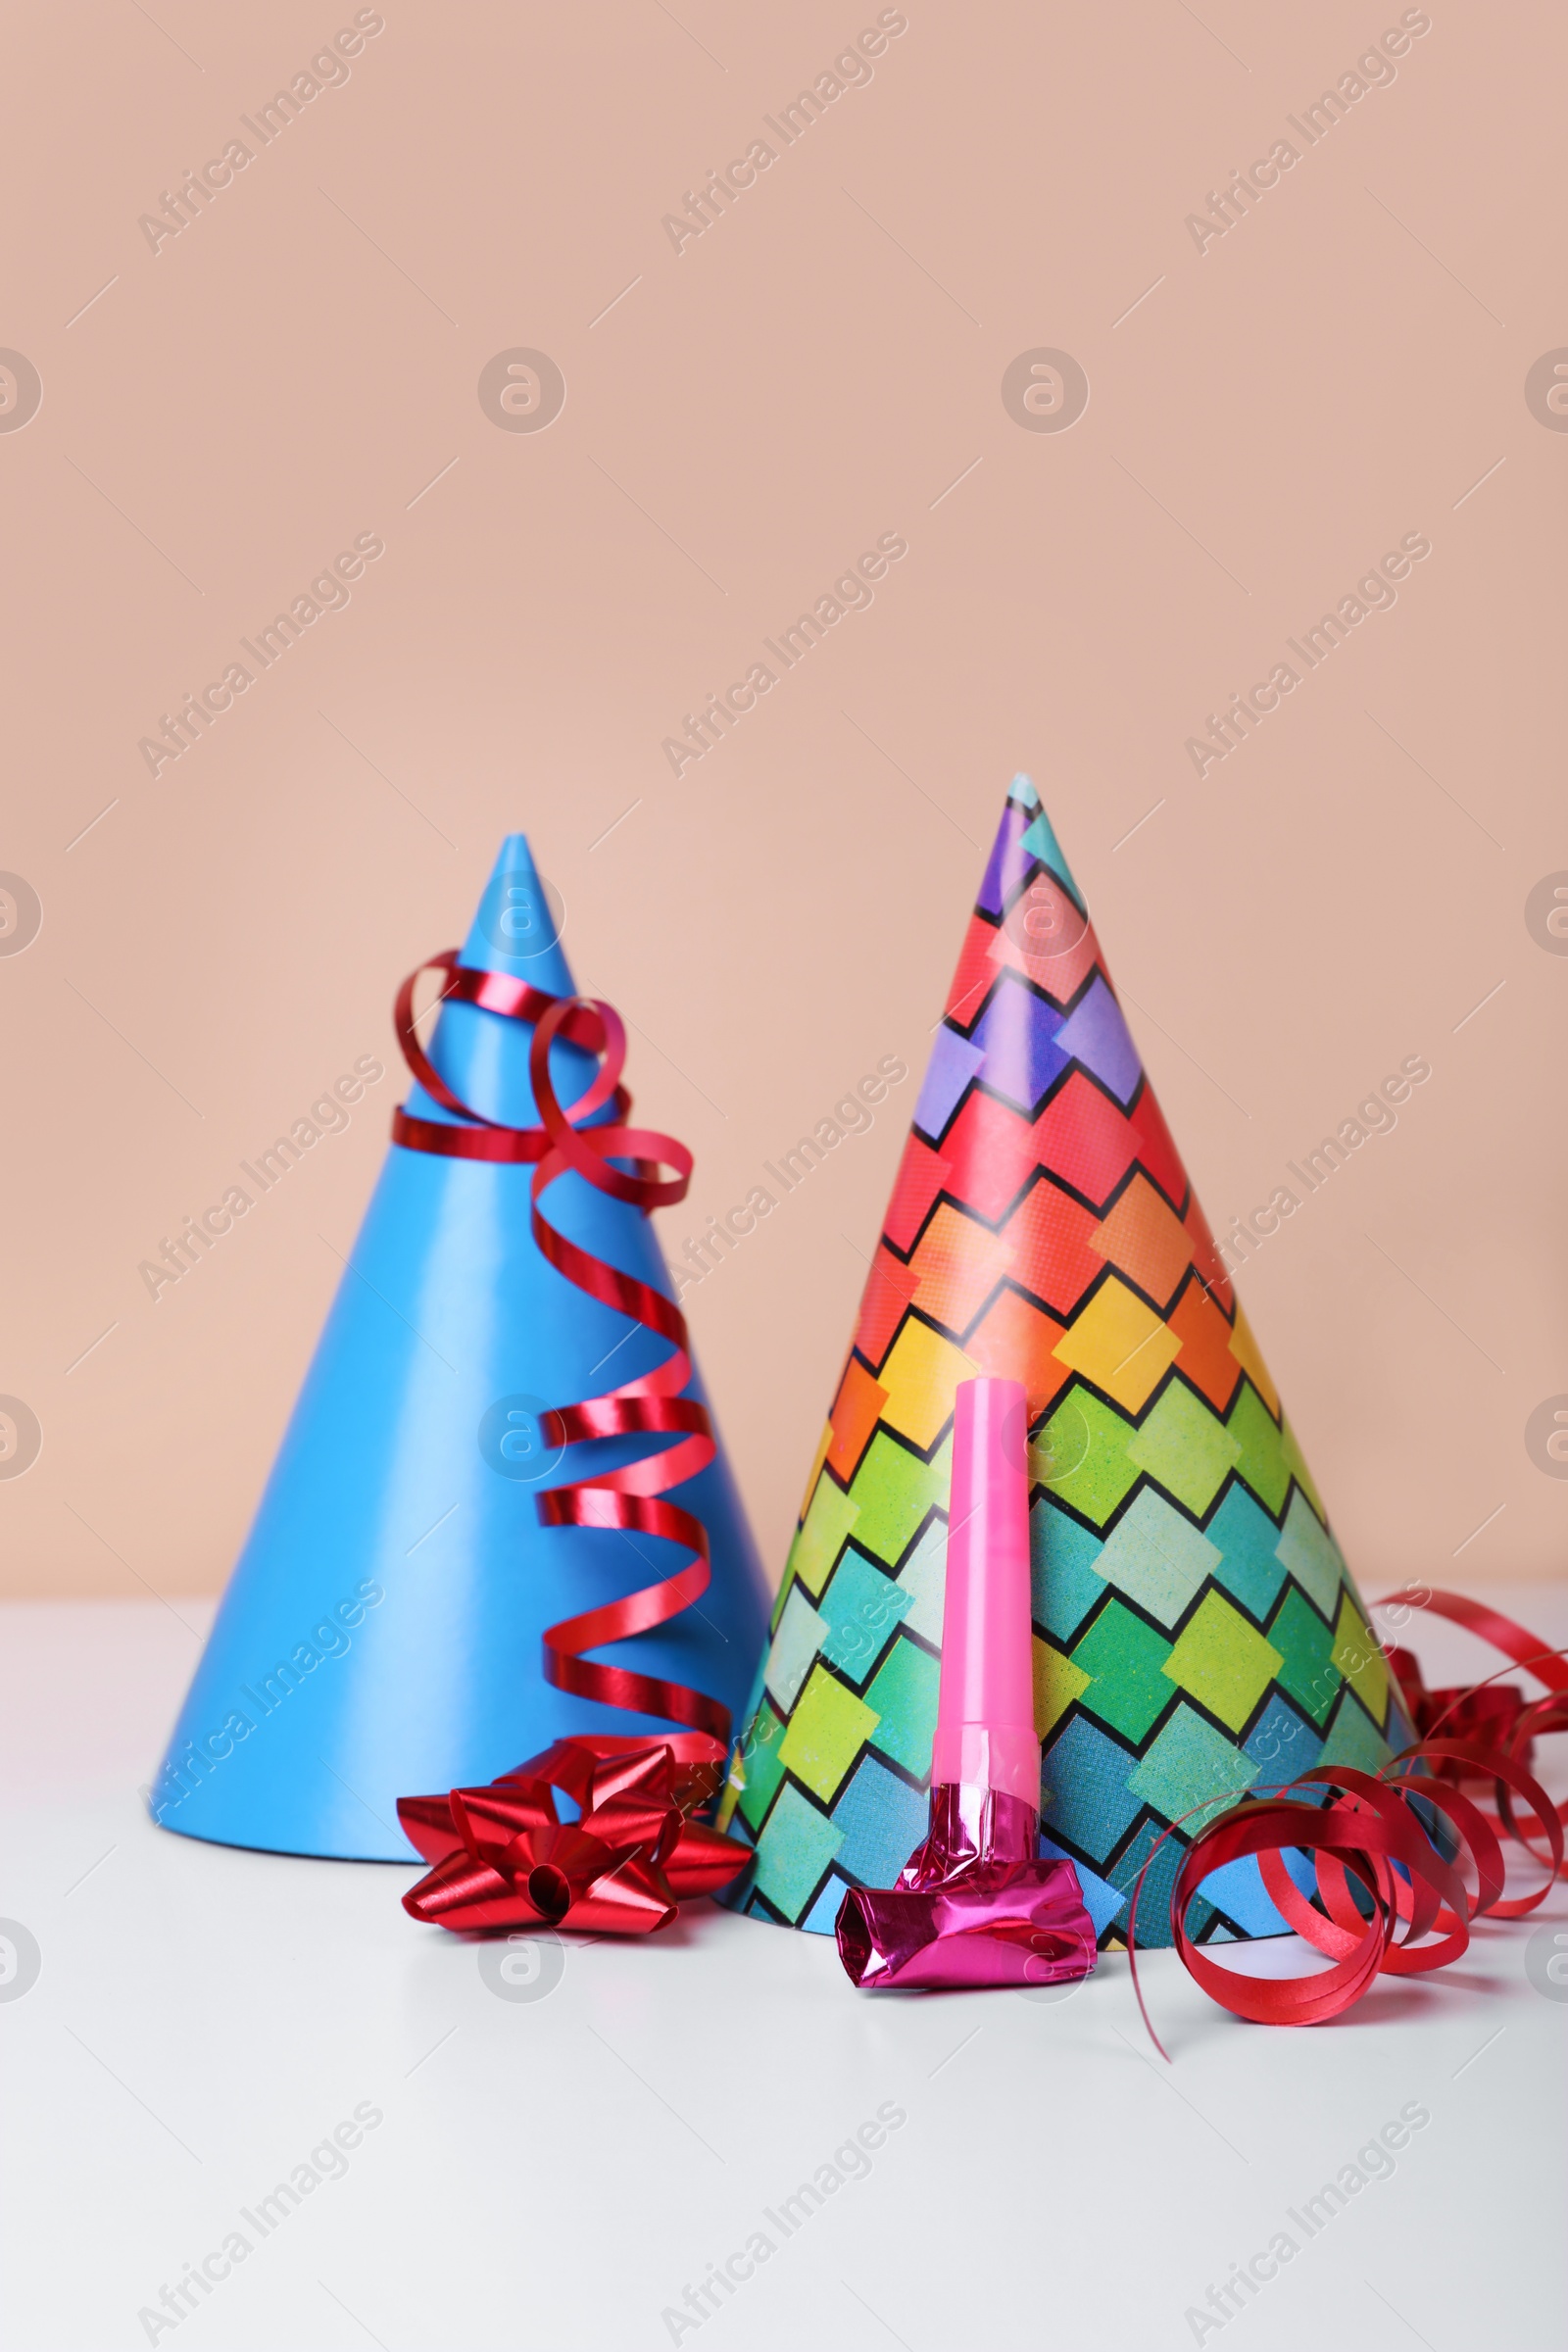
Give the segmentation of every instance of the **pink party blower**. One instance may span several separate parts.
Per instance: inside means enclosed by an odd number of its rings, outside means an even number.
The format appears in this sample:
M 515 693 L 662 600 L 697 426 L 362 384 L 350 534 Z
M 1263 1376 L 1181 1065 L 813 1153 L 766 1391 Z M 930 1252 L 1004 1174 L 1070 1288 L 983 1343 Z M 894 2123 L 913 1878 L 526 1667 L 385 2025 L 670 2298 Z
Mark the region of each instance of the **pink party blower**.
M 1038 1856 L 1041 1757 L 1033 1707 L 1025 1390 L 1015 1381 L 977 1377 L 956 1388 L 938 1720 L 934 1740 L 929 1830 L 891 1890 L 851 1889 L 835 1923 L 841 1960 L 854 1984 L 862 1988 L 972 1988 L 989 1985 L 1039 1986 L 1080 1979 L 1095 1965 L 1096 1937 L 1071 1861 Z

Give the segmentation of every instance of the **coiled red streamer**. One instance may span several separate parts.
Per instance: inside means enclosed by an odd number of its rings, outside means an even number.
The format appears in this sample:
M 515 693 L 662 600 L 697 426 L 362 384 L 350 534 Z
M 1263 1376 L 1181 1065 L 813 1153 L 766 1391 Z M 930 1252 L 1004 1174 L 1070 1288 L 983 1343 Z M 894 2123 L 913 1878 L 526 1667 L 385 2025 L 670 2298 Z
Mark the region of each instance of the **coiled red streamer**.
M 582 1653 L 665 1624 L 698 1599 L 710 1583 L 708 1533 L 695 1514 L 665 1498 L 667 1491 L 705 1469 L 717 1451 L 709 1415 L 703 1404 L 680 1394 L 691 1376 L 688 1329 L 680 1309 L 663 1295 L 581 1249 L 549 1223 L 539 1205 L 545 1190 L 567 1171 L 644 1213 L 685 1198 L 693 1163 L 689 1151 L 672 1137 L 627 1125 L 632 1099 L 620 1081 L 627 1040 L 618 1014 L 602 1000 L 557 997 L 510 976 L 463 966 L 450 950 L 419 966 L 399 989 L 394 1015 L 398 1039 L 413 1074 L 437 1102 L 468 1124 L 457 1126 L 394 1112 L 393 1139 L 406 1148 L 469 1159 L 531 1164 L 532 1238 L 550 1264 L 576 1287 L 668 1342 L 672 1351 L 661 1364 L 600 1396 L 549 1409 L 543 1420 L 549 1443 L 565 1446 L 624 1435 L 675 1435 L 679 1443 L 619 1468 L 569 1482 L 535 1498 L 540 1524 L 613 1530 L 632 1542 L 634 1532 L 666 1539 L 692 1552 L 690 1565 L 617 1600 L 548 1627 L 543 1636 L 545 1678 L 556 1687 L 599 1702 L 682 1723 L 725 1745 L 731 1729 L 728 1709 L 708 1694 L 676 1682 L 587 1659 Z M 447 975 L 441 997 L 533 1024 L 528 1071 L 541 1125 L 517 1128 L 484 1116 L 460 1100 L 435 1069 L 415 1035 L 413 1004 L 416 983 L 428 969 Z M 559 1037 L 604 1057 L 588 1090 L 568 1107 L 560 1104 L 549 1071 L 549 1045 Z M 590 1129 L 580 1124 L 608 1106 L 613 1120 Z
M 1373 1777 L 1346 1767 L 1320 1767 L 1261 1797 L 1249 1795 L 1200 1828 L 1187 1847 L 1169 1898 L 1173 1940 L 1191 1976 L 1230 2013 L 1258 2023 L 1306 2025 L 1330 2021 L 1363 1996 L 1379 1974 L 1412 1975 L 1437 1970 L 1461 1957 L 1477 1917 L 1519 1918 L 1535 1910 L 1563 1870 L 1566 1805 L 1556 1806 L 1523 1766 L 1536 1734 L 1568 1729 L 1568 1670 L 1562 1655 L 1505 1616 L 1461 1594 L 1406 1586 L 1375 1606 L 1424 1607 L 1476 1633 L 1545 1686 L 1548 1696 L 1526 1704 L 1514 1689 L 1498 1706 L 1497 1676 L 1453 1690 L 1426 1691 L 1414 1659 L 1401 1649 L 1389 1652 L 1421 1738 Z M 1191 1900 L 1210 1872 L 1246 1855 L 1256 1855 L 1265 1888 L 1287 1924 L 1334 1964 L 1326 1970 L 1284 1981 L 1251 1979 L 1221 1967 L 1189 1937 L 1184 1921 Z M 1504 1897 L 1506 1870 L 1499 1828 L 1544 1867 L 1542 1884 L 1522 1895 Z M 1168 1829 L 1147 1857 L 1135 1889 L 1127 1943 L 1135 1989 L 1146 2027 L 1163 2057 L 1137 1974 L 1137 1900 Z M 1291 1849 L 1315 1852 L 1316 1899 L 1304 1896 L 1285 1864 Z M 1476 1884 L 1471 1892 L 1461 1863 L 1443 1854 L 1422 1820 L 1441 1812 Z M 1460 1791 L 1460 1780 L 1493 1782 L 1498 1811 L 1487 1814 Z M 1518 1798 L 1536 1818 L 1545 1852 L 1518 1826 L 1511 1807 Z M 1468 1738 L 1439 1737 L 1458 1717 Z M 1350 1886 L 1353 1879 L 1366 1899 L 1358 1905 Z

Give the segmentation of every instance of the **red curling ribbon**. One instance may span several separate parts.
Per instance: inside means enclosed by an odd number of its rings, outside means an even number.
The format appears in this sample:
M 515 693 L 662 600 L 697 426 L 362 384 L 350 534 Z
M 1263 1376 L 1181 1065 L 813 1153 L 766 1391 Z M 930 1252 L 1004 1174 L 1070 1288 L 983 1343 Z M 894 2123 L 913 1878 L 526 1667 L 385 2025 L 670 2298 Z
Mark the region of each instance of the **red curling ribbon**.
M 714 1458 L 716 1447 L 707 1407 L 681 1394 L 692 1374 L 686 1320 L 672 1300 L 569 1241 L 542 1214 L 541 1196 L 567 1171 L 643 1213 L 684 1200 L 693 1167 L 691 1152 L 671 1136 L 627 1125 L 633 1100 L 620 1082 L 627 1040 L 619 1015 L 604 1001 L 558 997 L 505 974 L 466 967 L 446 950 L 406 978 L 394 1004 L 395 1030 L 412 1073 L 437 1102 L 467 1124 L 452 1125 L 394 1111 L 392 1138 L 406 1148 L 471 1159 L 531 1164 L 531 1230 L 537 1248 L 555 1269 L 586 1294 L 669 1343 L 672 1352 L 653 1369 L 599 1396 L 548 1410 L 543 1420 L 553 1444 L 564 1446 L 623 1435 L 675 1436 L 679 1443 L 612 1471 L 568 1482 L 535 1497 L 542 1526 L 577 1526 L 663 1538 L 692 1552 L 689 1565 L 620 1598 L 548 1627 L 543 1635 L 544 1676 L 555 1687 L 608 1705 L 682 1723 L 726 1748 L 730 1711 L 711 1696 L 677 1682 L 589 1660 L 582 1653 L 665 1624 L 698 1599 L 710 1583 L 708 1533 L 697 1515 L 665 1498 L 668 1490 L 695 1476 Z M 528 1071 L 541 1125 L 517 1128 L 486 1117 L 462 1101 L 435 1069 L 414 1031 L 415 987 L 428 969 L 447 975 L 440 997 L 533 1024 Z M 549 1047 L 559 1037 L 603 1058 L 583 1096 L 563 1107 L 550 1075 Z M 580 1124 L 608 1106 L 612 1122 L 587 1129 Z
M 1525 1768 L 1536 1735 L 1568 1728 L 1568 1669 L 1562 1648 L 1550 1648 L 1511 1619 L 1459 1593 L 1406 1586 L 1374 1606 L 1425 1607 L 1478 1635 L 1546 1687 L 1546 1697 L 1527 1702 L 1516 1685 L 1498 1689 L 1498 1674 L 1475 1684 L 1430 1692 L 1410 1652 L 1388 1652 L 1420 1738 L 1374 1777 L 1348 1767 L 1321 1766 L 1262 1796 L 1249 1794 L 1210 1820 L 1188 1841 L 1169 1898 L 1172 1938 L 1185 1966 L 1200 1985 L 1232 2014 L 1257 2023 L 1307 2025 L 1332 2021 L 1364 1996 L 1379 1974 L 1415 1975 L 1439 1970 L 1462 1956 L 1476 1918 L 1514 1919 L 1534 1911 L 1565 1869 L 1563 1825 L 1568 1818 Z M 1284 1981 L 1251 1979 L 1222 1967 L 1187 1935 L 1187 1907 L 1211 1871 L 1255 1854 L 1264 1886 L 1286 1924 L 1332 1963 L 1327 1969 Z M 1148 1871 L 1176 1823 L 1151 1848 L 1135 1887 L 1127 1941 L 1134 1985 L 1145 2027 L 1163 2057 L 1138 1977 L 1137 1911 Z M 1542 1883 L 1521 1895 L 1505 1896 L 1506 1866 L 1499 1829 L 1543 1867 Z M 1286 1853 L 1305 1849 L 1315 1855 L 1315 1894 L 1305 1895 L 1287 1867 Z M 1422 1817 L 1441 1812 L 1458 1847 L 1455 1860 L 1442 1853 Z M 1490 1815 L 1461 1791 L 1460 1783 L 1493 1782 L 1497 1811 Z M 1517 1799 L 1533 1814 L 1544 1848 L 1515 1821 Z
M 715 1792 L 725 1745 L 703 1733 L 685 1733 L 658 1741 L 615 1736 L 567 1737 L 486 1787 L 398 1800 L 404 1832 L 432 1868 L 402 1899 L 412 1917 L 458 1933 L 562 1927 L 597 1934 L 634 1935 L 655 1932 L 675 1918 L 681 1898 L 711 1893 L 737 1876 L 751 1858 L 749 1849 L 691 1817 Z M 559 1787 L 578 1805 L 576 1821 L 561 1822 L 552 1792 Z
M 401 1104 L 393 1112 L 392 1139 L 405 1147 L 442 1155 L 502 1162 L 538 1162 L 547 1148 L 547 1137 L 540 1127 L 516 1128 L 487 1118 L 458 1098 L 432 1064 L 416 1037 L 413 1007 L 415 990 L 425 971 L 440 970 L 448 976 L 436 1003 L 461 1002 L 505 1016 L 537 1023 L 558 1003 L 570 1008 L 560 1033 L 594 1054 L 603 1050 L 603 1031 L 591 1006 L 581 999 L 563 1000 L 509 975 L 461 965 L 455 949 L 429 958 L 404 980 L 394 1004 L 394 1023 L 399 1043 L 414 1077 L 440 1105 L 470 1125 L 458 1127 L 410 1115 Z M 619 1087 L 614 1090 L 615 1116 L 623 1119 L 631 1108 L 631 1097 Z

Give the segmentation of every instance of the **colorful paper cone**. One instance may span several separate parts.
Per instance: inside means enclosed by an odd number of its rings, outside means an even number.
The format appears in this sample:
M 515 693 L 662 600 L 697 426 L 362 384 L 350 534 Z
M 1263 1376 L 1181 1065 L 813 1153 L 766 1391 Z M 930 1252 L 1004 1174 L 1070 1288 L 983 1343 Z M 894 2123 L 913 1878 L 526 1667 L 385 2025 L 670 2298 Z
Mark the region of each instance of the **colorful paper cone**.
M 240 1559 L 149 1800 L 163 1827 L 221 1842 L 310 1854 L 416 1860 L 395 1809 L 409 1790 L 481 1786 L 571 1733 L 669 1734 L 668 1722 L 566 1694 L 542 1679 L 541 1638 L 547 1625 L 620 1597 L 686 1564 L 681 1546 L 659 1536 L 538 1523 L 536 1496 L 571 1477 L 631 1460 L 659 1442 L 621 1437 L 572 1447 L 564 1464 L 542 1414 L 592 1396 L 669 1356 L 668 1345 L 572 1284 L 541 1255 L 530 1231 L 530 1169 L 392 1146 Z M 672 1494 L 707 1525 L 712 1580 L 700 1604 L 611 1651 L 613 1662 L 705 1690 L 737 1713 L 765 1625 L 765 1586 L 724 1453 Z M 460 960 L 568 998 L 575 988 L 523 836 L 507 840 Z M 454 1001 L 441 1009 L 428 1052 L 441 1080 L 488 1118 L 531 1126 L 530 1023 Z M 549 1221 L 584 1250 L 669 1297 L 671 1288 L 647 1218 L 567 1172 L 543 1197 Z M 551 1080 L 564 1104 L 583 1093 L 597 1064 L 581 1048 L 558 1040 L 550 1049 Z M 405 1106 L 417 1119 L 462 1123 L 416 1084 Z
M 1021 1380 L 1030 1398 L 1030 1530 L 1036 1727 L 1042 1739 L 1042 1850 L 1071 1856 L 1102 1944 L 1123 1941 L 1129 1893 L 1164 1828 L 1181 1823 L 1151 1868 L 1139 1916 L 1139 1941 L 1169 1941 L 1168 1895 L 1188 1838 L 1235 1797 L 1288 1781 L 1319 1761 L 1375 1768 L 1413 1736 L 1310 1477 L 1139 1060 L 1077 887 L 1031 783 L 1014 781 L 934 1047 L 845 1369 L 810 1477 L 719 1821 L 756 1843 L 755 1862 L 727 1898 L 764 1919 L 829 1933 L 848 1886 L 889 1887 L 925 1825 L 941 1648 L 951 1432 L 956 1384 L 979 1373 Z M 1192 1922 L 1198 1935 L 1245 1936 L 1284 1932 L 1250 1858 L 1211 1879 Z

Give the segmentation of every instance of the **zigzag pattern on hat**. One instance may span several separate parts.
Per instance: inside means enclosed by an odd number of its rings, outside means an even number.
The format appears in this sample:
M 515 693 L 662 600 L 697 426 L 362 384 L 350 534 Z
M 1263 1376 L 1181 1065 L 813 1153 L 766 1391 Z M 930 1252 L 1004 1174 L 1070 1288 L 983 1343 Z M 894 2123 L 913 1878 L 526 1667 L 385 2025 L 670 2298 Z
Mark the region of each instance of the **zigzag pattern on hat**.
M 951 1426 L 956 1383 L 978 1372 L 1022 1379 L 1030 1396 L 1034 1648 L 1044 1849 L 1072 1856 L 1102 1944 L 1124 1942 L 1128 1897 L 1161 1831 L 1181 1821 L 1152 1868 L 1139 1914 L 1140 1941 L 1168 1941 L 1168 1896 L 1186 1838 L 1247 1789 L 1279 1785 L 1321 1761 L 1374 1769 L 1413 1737 L 1299 1449 L 1140 1062 L 1077 888 L 1032 784 L 1014 781 L 926 1073 L 845 1370 L 809 1476 L 745 1733 L 736 1749 L 720 1819 L 757 1850 L 728 1900 L 773 1921 L 830 1933 L 846 1886 L 888 1886 L 924 1830 L 939 1670 Z M 1284 1928 L 1250 1860 L 1211 1879 L 1190 1925 L 1205 1939 L 1278 1933 Z

